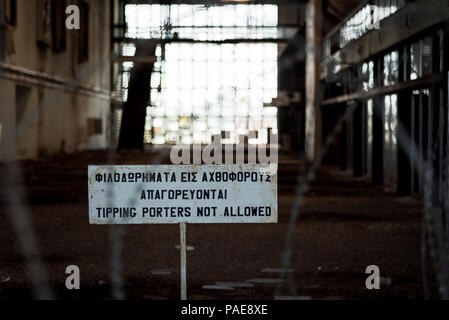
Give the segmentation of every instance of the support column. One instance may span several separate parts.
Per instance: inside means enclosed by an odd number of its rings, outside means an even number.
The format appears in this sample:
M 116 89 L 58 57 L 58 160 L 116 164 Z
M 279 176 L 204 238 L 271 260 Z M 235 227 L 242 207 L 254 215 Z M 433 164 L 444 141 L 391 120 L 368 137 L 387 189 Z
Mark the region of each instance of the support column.
M 364 172 L 364 167 L 363 163 L 364 155 L 363 157 L 364 146 L 363 135 L 364 137 L 363 130 L 363 104 L 359 101 L 355 101 L 356 107 L 353 113 L 353 141 L 352 146 L 353 144 L 353 150 L 352 154 L 353 158 L 353 166 L 354 176 L 359 177 L 363 176 Z
M 340 135 L 340 166 L 340 170 L 344 171 L 348 169 L 348 138 L 348 126 L 349 120 L 344 122 Z M 341 115 L 342 117 L 346 110 L 346 106 L 344 103 L 341 108 L 340 117 Z
M 306 122 L 305 126 L 306 130 L 306 151 L 309 161 L 314 160 L 321 152 L 321 101 L 320 78 L 321 45 L 322 39 L 322 0 L 309 0 L 307 5 L 306 24 L 306 41 L 307 39 L 306 49 Z
M 372 135 L 373 139 L 372 144 L 372 183 L 375 185 L 382 185 L 384 182 L 384 154 L 385 132 L 385 100 L 383 95 L 373 97 L 373 116 L 372 120 L 373 122 Z M 377 87 L 381 86 L 382 74 L 382 65 L 379 58 L 374 61 L 374 81 Z
M 411 94 L 410 90 L 403 90 L 398 93 L 398 97 L 397 101 L 398 105 L 398 127 L 397 138 L 398 144 L 397 170 L 398 172 L 397 181 L 398 195 L 405 196 L 412 194 L 412 168 L 411 164 L 412 132 L 412 118 L 411 114 L 412 110 L 411 105 Z M 410 74 L 409 59 L 409 55 L 408 46 L 399 48 L 399 82 L 407 81 Z
M 4 62 L 6 59 L 6 28 L 5 23 L 6 25 L 5 18 L 5 0 L 0 0 L 0 62 Z
M 154 66 L 154 62 L 136 62 L 130 73 L 130 78 L 128 86 L 128 101 L 124 102 L 118 149 L 121 150 L 143 150 L 144 144 L 145 123 L 147 111 L 147 107 L 150 101 L 151 85 L 150 81 Z M 154 57 L 157 44 L 157 40 L 149 40 L 136 43 L 136 52 L 135 57 Z
M 443 172 L 442 168 L 443 164 L 443 131 L 444 123 L 443 100 L 441 88 L 439 84 L 433 84 L 431 90 L 431 120 L 432 124 L 431 141 L 432 141 L 431 148 L 433 174 L 432 183 L 433 181 L 432 190 L 432 201 L 435 206 L 440 206 L 442 203 L 442 182 Z
M 398 193 L 403 196 L 410 195 L 412 190 L 411 182 L 412 182 L 411 153 L 411 129 L 412 125 L 410 92 L 407 90 L 398 94 L 398 122 L 401 124 L 398 128 L 398 166 L 397 164 L 398 172 L 397 182 L 398 184 Z
M 445 195 L 449 194 L 449 125 L 448 121 L 449 117 L 449 61 L 447 58 L 443 60 L 442 70 L 444 78 L 443 83 L 443 99 L 444 121 L 444 129 L 443 133 L 444 137 L 444 161 L 443 173 L 444 179 L 443 194 Z M 449 51 L 449 26 L 447 26 L 443 29 L 440 45 L 440 50 L 439 55 L 442 55 L 442 57 L 448 57 Z M 444 220 L 445 231 L 449 230 L 449 199 L 447 196 L 443 196 Z

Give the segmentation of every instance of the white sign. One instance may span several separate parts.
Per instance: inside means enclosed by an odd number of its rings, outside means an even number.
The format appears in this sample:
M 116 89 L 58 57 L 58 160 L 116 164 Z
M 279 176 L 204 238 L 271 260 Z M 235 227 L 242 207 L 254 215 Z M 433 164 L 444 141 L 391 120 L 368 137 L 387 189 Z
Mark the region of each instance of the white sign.
M 145 224 L 210 223 L 277 223 L 278 219 L 277 204 L 277 165 L 239 164 L 235 165 L 184 165 L 132 166 L 89 166 L 88 170 L 89 186 L 89 218 L 91 224 Z

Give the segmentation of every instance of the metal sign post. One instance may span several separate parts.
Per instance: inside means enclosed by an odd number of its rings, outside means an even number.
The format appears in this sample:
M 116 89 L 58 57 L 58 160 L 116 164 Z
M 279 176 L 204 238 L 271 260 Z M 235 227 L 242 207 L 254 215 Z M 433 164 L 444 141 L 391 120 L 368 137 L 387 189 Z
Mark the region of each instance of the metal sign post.
M 187 258 L 186 230 L 187 224 L 248 223 L 278 223 L 277 194 L 277 165 L 241 164 L 231 164 L 227 165 L 185 165 L 129 166 L 88 166 L 89 206 L 89 222 L 96 225 L 119 224 L 135 225 L 142 224 L 179 224 L 180 230 L 180 282 L 181 300 L 187 300 L 186 268 Z M 108 190 L 114 188 L 114 198 L 110 197 Z
M 186 274 L 186 223 L 181 221 L 180 226 L 180 260 L 181 288 L 181 300 L 187 300 L 187 295 Z

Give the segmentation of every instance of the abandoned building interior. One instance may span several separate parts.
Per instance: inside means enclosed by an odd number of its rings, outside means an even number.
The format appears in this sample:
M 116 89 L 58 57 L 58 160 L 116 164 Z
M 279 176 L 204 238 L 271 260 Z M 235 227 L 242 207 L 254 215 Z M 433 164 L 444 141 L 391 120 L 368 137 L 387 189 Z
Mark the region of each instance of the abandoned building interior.
M 0 0 L 0 221 L 0 240 L 9 245 L 0 247 L 0 298 L 22 297 L 178 299 L 178 228 L 171 226 L 90 226 L 87 217 L 87 166 L 94 164 L 148 164 L 169 163 L 169 149 L 175 145 L 209 145 L 217 135 L 223 145 L 275 145 L 278 153 L 278 223 L 274 225 L 191 225 L 188 236 L 189 296 L 193 299 L 268 299 L 281 298 L 340 299 L 449 298 L 449 144 L 448 83 L 449 69 L 449 6 L 447 0 L 163 0 Z M 69 263 L 81 266 L 83 289 L 73 293 L 64 289 L 64 269 Z M 366 266 L 378 265 L 381 272 L 381 290 L 365 289 Z M 205 285 L 243 281 L 254 278 L 282 279 L 278 282 L 229 287 L 217 285 L 210 291 Z M 70 4 L 79 8 L 80 28 L 69 29 L 66 24 Z

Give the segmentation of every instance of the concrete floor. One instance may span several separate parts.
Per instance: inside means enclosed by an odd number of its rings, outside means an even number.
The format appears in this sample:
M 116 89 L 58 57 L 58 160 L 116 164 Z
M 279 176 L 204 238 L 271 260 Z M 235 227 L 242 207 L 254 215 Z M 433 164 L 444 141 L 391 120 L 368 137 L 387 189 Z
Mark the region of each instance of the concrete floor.
M 420 252 L 421 224 L 421 206 L 416 198 L 399 198 L 386 188 L 371 186 L 368 178 L 355 178 L 348 172 L 341 172 L 334 168 L 324 167 L 317 172 L 317 177 L 305 197 L 294 232 L 291 268 L 296 269 L 291 278 L 298 296 L 314 299 L 385 299 L 409 298 L 421 299 L 423 295 Z M 179 230 L 177 225 L 150 225 L 115 227 L 89 225 L 87 199 L 87 165 L 106 163 L 106 152 L 91 152 L 20 163 L 24 173 L 27 204 L 45 263 L 57 298 L 87 298 L 110 299 L 110 233 L 120 227 L 123 232 L 123 273 L 127 298 L 141 299 L 179 299 L 179 252 L 174 248 L 179 242 Z M 196 249 L 188 253 L 188 298 L 193 299 L 273 299 L 275 292 L 275 284 L 257 284 L 252 288 L 242 288 L 231 291 L 202 290 L 202 285 L 211 285 L 219 281 L 243 281 L 255 278 L 277 278 L 278 274 L 262 273 L 263 268 L 279 268 L 293 199 L 296 176 L 301 161 L 294 155 L 282 155 L 280 159 L 279 186 L 279 223 L 274 225 L 189 225 L 187 233 L 188 244 Z M 8 204 L 8 191 L 21 192 L 16 188 L 21 186 L 17 180 L 6 179 L 0 192 L 0 271 L 0 298 L 32 298 L 31 286 L 8 214 L 15 212 Z M 366 266 L 375 264 L 380 267 L 381 276 L 385 279 L 380 290 L 369 291 L 365 288 Z M 65 289 L 65 267 L 73 264 L 79 266 L 81 273 L 81 291 L 69 291 Z M 119 155 L 115 163 L 148 164 L 154 153 Z M 169 275 L 151 274 L 151 270 L 170 269 Z M 287 285 L 282 285 L 281 295 L 291 295 Z M 5 177 L 8 167 L 1 165 L 0 176 Z

